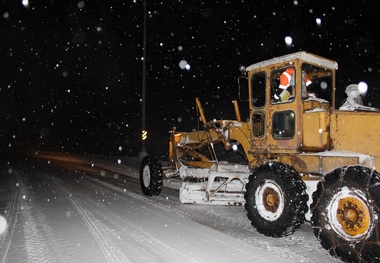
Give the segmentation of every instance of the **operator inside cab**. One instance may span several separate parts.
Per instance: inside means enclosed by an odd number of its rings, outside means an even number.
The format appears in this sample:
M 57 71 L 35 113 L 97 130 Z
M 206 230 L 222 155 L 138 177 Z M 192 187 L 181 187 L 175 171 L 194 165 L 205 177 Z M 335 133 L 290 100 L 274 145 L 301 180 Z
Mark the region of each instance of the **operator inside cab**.
M 279 102 L 283 102 L 292 101 L 294 97 L 295 87 L 295 68 L 293 67 L 288 67 L 288 68 L 277 70 L 272 72 L 271 77 L 271 93 L 272 102 L 276 103 Z
M 317 98 L 331 102 L 332 73 L 326 69 L 310 65 L 306 63 L 302 65 L 302 80 L 301 87 L 296 87 L 295 81 L 296 77 L 296 73 L 295 68 L 291 65 L 288 67 L 272 71 L 271 76 L 271 99 L 272 103 L 281 103 L 293 101 L 295 97 L 296 88 L 301 88 L 301 95 L 303 100 Z

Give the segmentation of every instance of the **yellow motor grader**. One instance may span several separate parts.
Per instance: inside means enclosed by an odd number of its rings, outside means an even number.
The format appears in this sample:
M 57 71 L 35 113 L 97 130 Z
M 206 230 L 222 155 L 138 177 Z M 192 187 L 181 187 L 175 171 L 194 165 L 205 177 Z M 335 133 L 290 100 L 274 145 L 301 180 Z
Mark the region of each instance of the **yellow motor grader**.
M 306 52 L 297 52 L 241 68 L 242 74 L 238 79 L 240 101 L 245 101 L 245 111 L 240 109 L 237 101 L 233 101 L 236 120 L 215 120 L 207 121 L 200 100 L 196 99 L 197 110 L 202 128 L 189 132 L 170 131 L 169 164 L 165 168 L 155 156 L 147 156 L 141 161 L 140 182 L 143 193 L 147 195 L 160 195 L 164 177 L 179 176 L 183 182 L 178 194 L 182 203 L 234 205 L 244 205 L 252 225 L 259 232 L 267 236 L 278 237 L 290 235 L 306 220 L 310 221 L 315 235 L 330 254 L 348 262 L 380 262 L 380 175 L 376 169 L 380 164 L 380 113 L 378 109 L 362 105 L 360 94 L 361 85 L 349 85 L 346 90 L 348 97 L 344 104 L 338 109 L 335 104 L 335 78 L 338 64 L 334 61 Z

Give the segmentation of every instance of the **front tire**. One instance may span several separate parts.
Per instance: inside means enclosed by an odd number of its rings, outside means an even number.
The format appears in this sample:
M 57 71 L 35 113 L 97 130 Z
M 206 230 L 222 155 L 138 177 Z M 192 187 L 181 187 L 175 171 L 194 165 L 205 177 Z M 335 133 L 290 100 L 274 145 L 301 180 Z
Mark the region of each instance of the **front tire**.
M 379 173 L 363 166 L 350 166 L 337 169 L 324 177 L 324 181 L 318 183 L 317 189 L 313 194 L 313 202 L 311 206 L 312 217 L 311 221 L 314 233 L 320 241 L 322 246 L 329 251 L 332 256 L 339 258 L 346 262 L 379 262 L 380 258 L 380 225 L 379 221 L 380 213 L 379 209 L 380 201 L 380 177 Z
M 149 196 L 158 195 L 161 193 L 163 182 L 163 177 L 162 166 L 161 164 L 156 157 L 152 156 L 147 156 L 143 158 L 140 168 L 140 183 L 141 189 L 143 193 L 144 194 Z
M 253 171 L 246 186 L 245 198 L 246 202 L 245 206 L 247 213 L 252 225 L 259 232 L 267 236 L 278 237 L 286 236 L 291 234 L 305 221 L 305 214 L 308 209 L 307 205 L 308 197 L 305 184 L 298 173 L 290 166 L 279 162 L 275 162 L 260 166 Z

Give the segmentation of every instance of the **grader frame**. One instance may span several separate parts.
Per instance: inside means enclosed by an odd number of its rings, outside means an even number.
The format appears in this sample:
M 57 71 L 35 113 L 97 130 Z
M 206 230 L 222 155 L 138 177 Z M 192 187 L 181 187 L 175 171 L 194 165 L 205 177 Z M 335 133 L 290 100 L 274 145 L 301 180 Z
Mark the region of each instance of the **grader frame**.
M 199 99 L 195 101 L 203 128 L 192 132 L 170 131 L 169 166 L 163 168 L 157 158 L 150 156 L 144 158 L 141 166 L 140 179 L 143 192 L 148 195 L 155 195 L 161 192 L 163 177 L 179 176 L 183 183 L 179 191 L 181 203 L 244 205 L 249 219 L 258 232 L 268 236 L 279 237 L 291 234 L 306 220 L 310 220 L 314 233 L 331 255 L 348 262 L 372 262 L 380 259 L 380 215 L 380 176 L 376 169 L 380 164 L 380 116 L 379 109 L 358 105 L 337 110 L 335 103 L 335 76 L 338 66 L 336 62 L 307 52 L 299 52 L 257 63 L 242 69 L 243 75 L 238 78 L 240 100 L 248 103 L 249 114 L 244 122 L 237 101 L 233 101 L 237 120 L 215 120 L 207 121 Z M 280 77 L 290 67 L 295 74 L 289 77 L 289 84 L 285 90 Z

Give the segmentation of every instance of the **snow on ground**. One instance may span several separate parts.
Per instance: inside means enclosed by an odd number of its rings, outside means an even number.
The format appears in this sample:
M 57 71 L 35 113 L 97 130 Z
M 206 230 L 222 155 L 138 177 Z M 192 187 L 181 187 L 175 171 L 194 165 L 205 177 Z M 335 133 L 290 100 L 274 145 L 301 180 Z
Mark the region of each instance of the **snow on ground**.
M 139 159 L 98 156 L 74 156 L 45 153 L 38 153 L 39 160 L 28 157 L 10 160 L 2 164 L 0 176 L 0 217 L 6 220 L 6 230 L 0 237 L 0 263 L 11 262 L 175 262 L 340 262 L 329 255 L 319 244 L 312 232 L 309 224 L 305 224 L 293 235 L 283 238 L 269 238 L 258 233 L 251 227 L 243 207 L 184 205 L 179 203 L 178 192 L 179 180 L 174 178 L 165 180 L 166 187 L 160 196 L 148 197 L 141 194 L 138 178 Z

